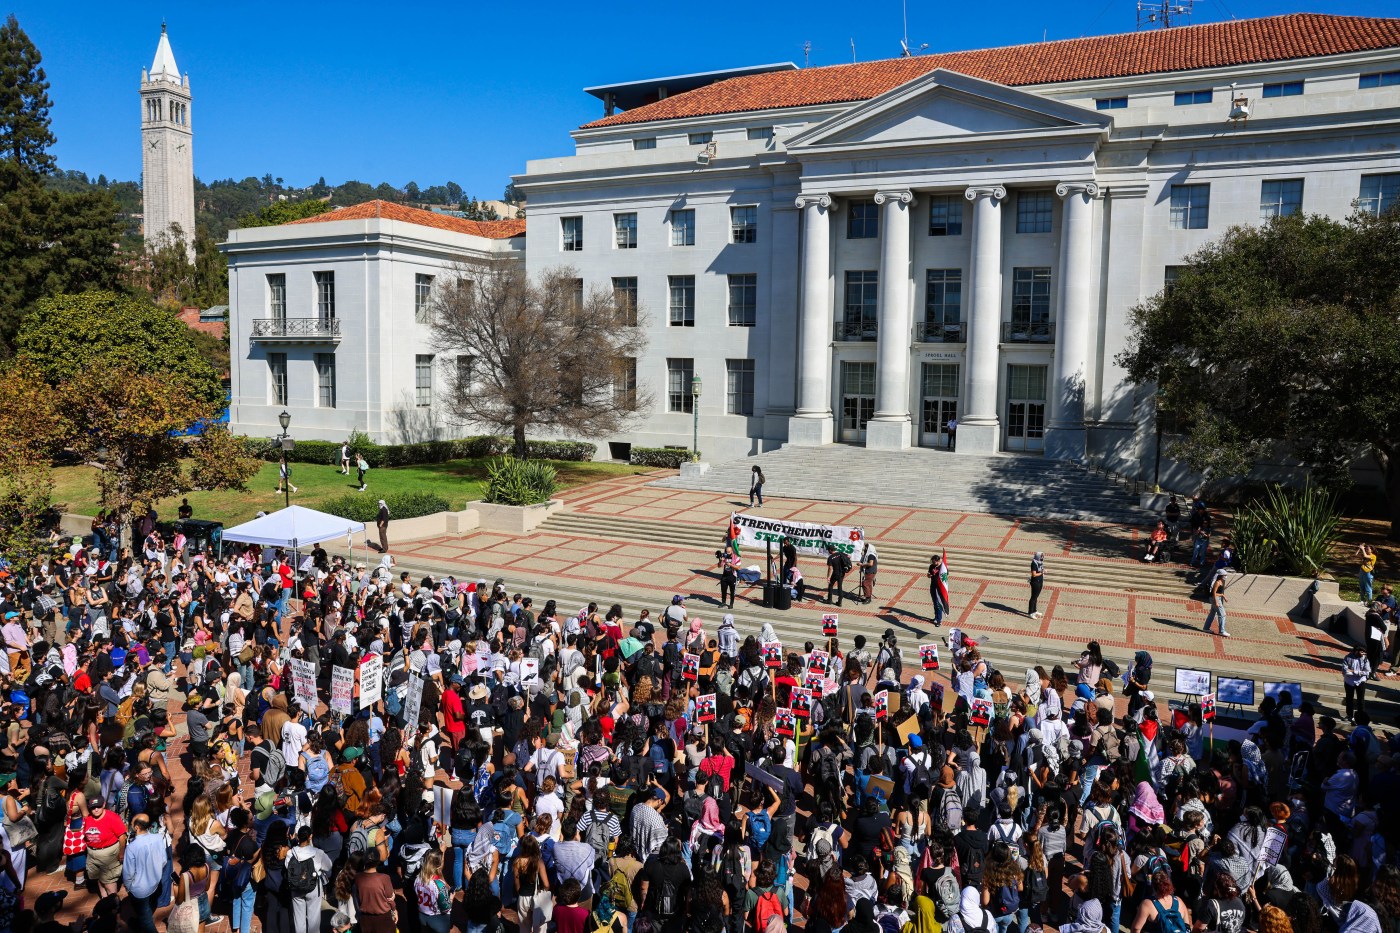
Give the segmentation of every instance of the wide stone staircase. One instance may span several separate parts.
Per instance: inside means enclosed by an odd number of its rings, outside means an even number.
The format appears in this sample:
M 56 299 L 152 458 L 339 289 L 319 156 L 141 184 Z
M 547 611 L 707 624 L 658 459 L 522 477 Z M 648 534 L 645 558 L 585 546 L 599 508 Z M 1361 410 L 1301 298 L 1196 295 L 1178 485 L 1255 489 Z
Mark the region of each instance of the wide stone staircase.
M 835 501 L 1094 522 L 1142 525 L 1154 518 L 1128 492 L 1074 464 L 1032 456 L 1010 455 L 975 456 L 918 448 L 901 451 L 879 451 L 846 445 L 830 445 L 822 447 L 785 447 L 751 457 L 715 464 L 702 477 L 667 477 L 652 484 L 669 488 L 724 492 L 747 497 L 751 467 L 760 465 L 766 477 L 765 495 L 823 501 Z

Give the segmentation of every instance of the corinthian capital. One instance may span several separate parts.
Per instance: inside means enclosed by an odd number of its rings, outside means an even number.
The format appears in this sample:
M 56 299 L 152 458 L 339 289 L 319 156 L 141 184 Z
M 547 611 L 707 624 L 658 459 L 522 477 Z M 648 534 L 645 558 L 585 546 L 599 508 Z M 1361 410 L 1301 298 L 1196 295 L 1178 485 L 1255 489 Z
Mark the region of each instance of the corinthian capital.
M 829 194 L 809 194 L 805 193 L 799 195 L 795 201 L 796 206 L 800 209 L 810 206 L 815 206 L 825 209 L 829 209 L 833 206 L 834 202 L 832 198 Z
M 974 202 L 984 197 L 997 201 L 1003 200 L 1007 193 L 1005 187 L 1000 185 L 990 186 L 972 186 L 967 188 L 964 195 L 967 200 Z
M 1096 197 L 1099 192 L 1099 186 L 1093 182 L 1062 182 L 1055 187 L 1056 195 L 1062 198 L 1073 195 L 1084 195 L 1090 198 Z
M 913 192 L 905 188 L 893 190 L 879 191 L 874 195 L 875 204 L 882 205 L 889 201 L 893 201 L 907 205 L 912 205 L 914 200 Z

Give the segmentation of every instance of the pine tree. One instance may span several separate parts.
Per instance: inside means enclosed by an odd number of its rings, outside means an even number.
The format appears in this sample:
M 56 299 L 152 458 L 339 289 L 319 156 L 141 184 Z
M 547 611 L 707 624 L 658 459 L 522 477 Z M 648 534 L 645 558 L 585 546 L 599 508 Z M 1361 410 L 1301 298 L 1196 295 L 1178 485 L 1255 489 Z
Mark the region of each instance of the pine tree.
M 55 167 L 55 160 L 47 150 L 56 142 L 50 128 L 49 111 L 51 107 L 46 76 L 40 64 L 40 54 L 12 13 L 0 29 L 0 159 L 5 170 L 0 182 L 7 191 L 31 179 L 52 173 Z

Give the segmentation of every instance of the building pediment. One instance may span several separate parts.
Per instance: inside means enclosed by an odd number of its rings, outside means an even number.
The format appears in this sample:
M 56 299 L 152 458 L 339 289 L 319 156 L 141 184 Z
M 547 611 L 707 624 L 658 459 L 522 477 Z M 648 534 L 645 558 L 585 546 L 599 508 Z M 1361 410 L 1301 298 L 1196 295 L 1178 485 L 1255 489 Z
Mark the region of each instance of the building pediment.
M 1016 137 L 1079 132 L 1104 133 L 1113 121 L 1106 115 L 1027 92 L 939 68 L 869 101 L 861 102 L 788 140 L 788 151 L 815 150 L 938 142 L 964 142 L 972 138 Z

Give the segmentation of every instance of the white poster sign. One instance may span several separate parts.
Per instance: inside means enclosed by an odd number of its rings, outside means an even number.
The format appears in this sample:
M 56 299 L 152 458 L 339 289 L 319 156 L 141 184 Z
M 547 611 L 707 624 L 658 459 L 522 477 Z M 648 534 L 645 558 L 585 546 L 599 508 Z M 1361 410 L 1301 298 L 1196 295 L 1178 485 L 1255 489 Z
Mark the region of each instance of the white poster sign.
M 381 700 L 383 683 L 383 657 L 378 654 L 371 654 L 361 662 L 359 667 L 360 687 L 360 700 L 362 708 L 368 708 Z
M 350 715 L 353 711 L 353 694 L 355 675 L 355 670 L 351 668 L 334 666 L 332 672 L 329 709 L 344 715 Z
M 406 728 L 415 729 L 419 725 L 424 680 L 422 675 L 417 673 L 411 673 L 409 677 L 408 689 L 402 712 L 403 716 L 403 722 Z
M 781 538 L 785 537 L 791 540 L 798 553 L 810 555 L 826 555 L 828 545 L 833 545 L 840 551 L 856 557 L 864 544 L 864 530 L 857 527 L 828 525 L 784 520 L 735 512 L 731 517 L 731 526 L 738 531 L 738 541 L 741 548 L 766 549 L 768 541 L 773 543 L 775 555 Z
M 295 658 L 291 660 L 295 698 L 310 709 L 314 710 L 317 702 L 315 667 L 311 662 Z

